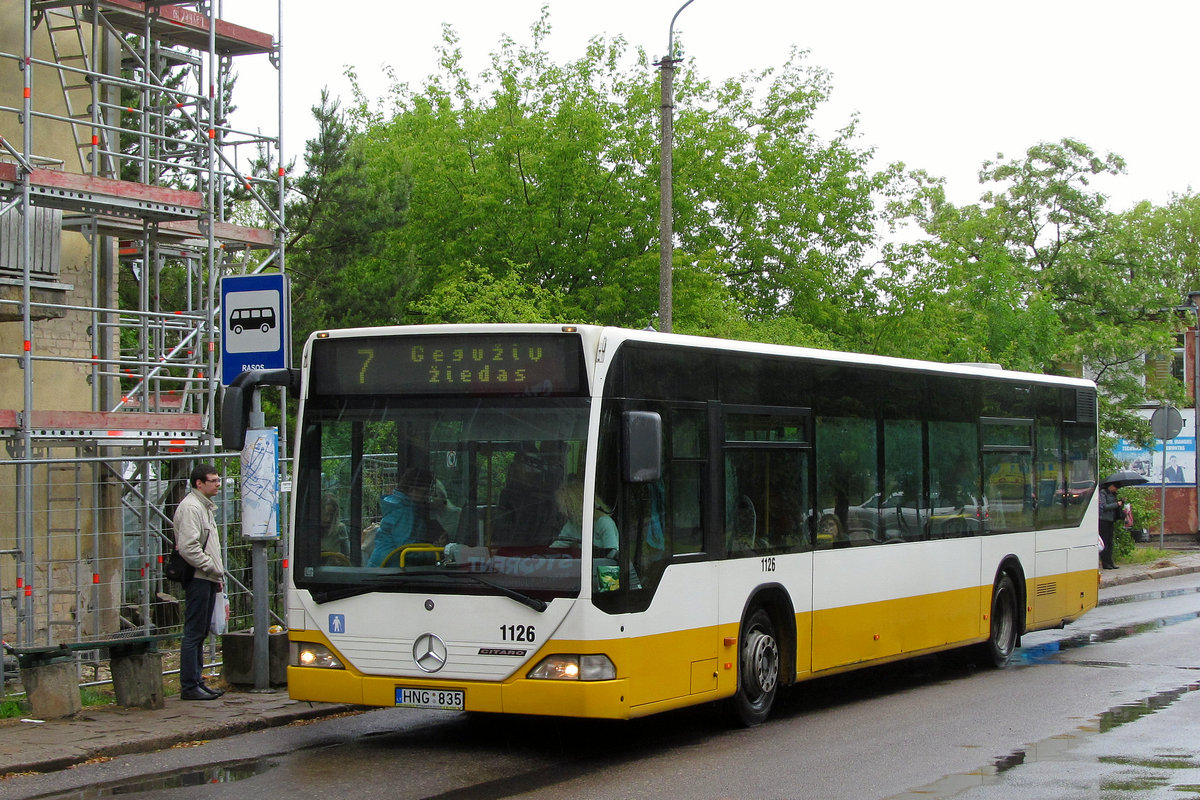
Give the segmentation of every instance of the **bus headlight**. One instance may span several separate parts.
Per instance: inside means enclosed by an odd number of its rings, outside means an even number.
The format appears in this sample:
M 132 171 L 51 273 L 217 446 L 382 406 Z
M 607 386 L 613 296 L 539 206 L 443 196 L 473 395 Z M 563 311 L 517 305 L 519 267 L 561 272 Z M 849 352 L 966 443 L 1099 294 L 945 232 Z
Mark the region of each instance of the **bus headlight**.
M 308 642 L 292 642 L 290 646 L 291 652 L 290 662 L 293 666 L 321 668 L 344 669 L 344 665 L 330 649 L 322 645 Z
M 569 654 L 557 654 L 544 658 L 528 675 L 529 679 L 594 681 L 611 680 L 616 678 L 616 667 L 606 655 L 600 654 L 579 655 Z

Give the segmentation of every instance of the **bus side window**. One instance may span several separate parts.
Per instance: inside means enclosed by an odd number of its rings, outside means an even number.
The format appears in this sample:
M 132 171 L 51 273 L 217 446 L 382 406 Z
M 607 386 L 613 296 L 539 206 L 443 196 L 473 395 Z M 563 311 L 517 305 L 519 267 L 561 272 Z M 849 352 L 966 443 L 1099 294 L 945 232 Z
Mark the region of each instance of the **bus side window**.
M 805 531 L 808 508 L 808 452 L 801 449 L 741 449 L 728 451 L 726 461 L 726 508 L 725 513 L 726 553 L 730 556 L 762 555 L 804 551 L 809 549 L 809 538 Z
M 978 455 L 977 426 L 974 422 L 930 421 L 929 426 L 929 471 L 931 483 L 931 518 L 929 526 L 929 537 L 935 539 L 954 538 L 983 534 L 987 513 L 986 505 L 981 499 Z

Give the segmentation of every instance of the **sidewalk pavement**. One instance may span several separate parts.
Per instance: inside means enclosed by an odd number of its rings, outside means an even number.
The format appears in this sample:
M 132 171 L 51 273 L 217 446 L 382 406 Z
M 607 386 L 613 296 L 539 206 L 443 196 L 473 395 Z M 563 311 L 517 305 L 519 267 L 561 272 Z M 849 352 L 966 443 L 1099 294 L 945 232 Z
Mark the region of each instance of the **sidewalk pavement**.
M 54 771 L 94 759 L 167 749 L 181 743 L 208 740 L 356 710 L 362 707 L 339 704 L 313 703 L 291 700 L 285 688 L 261 692 L 230 690 L 221 698 L 211 701 L 181 701 L 177 695 L 165 698 L 165 708 L 153 710 L 110 706 L 85 708 L 73 718 L 41 721 L 0 720 L 0 779 L 12 773 Z
M 1156 562 L 1144 564 L 1121 564 L 1117 570 L 1100 570 L 1101 589 L 1152 579 L 1164 578 L 1189 573 L 1200 572 L 1200 550 L 1171 551 L 1168 556 Z
M 71 719 L 38 721 L 0 720 L 0 778 L 11 773 L 54 771 L 93 759 L 166 749 L 181 743 L 206 740 L 359 710 L 359 706 L 293 701 L 283 689 L 266 692 L 232 690 L 216 701 L 186 702 L 175 696 L 166 698 L 163 710 L 110 707 L 88 707 Z M 1101 570 L 1101 590 L 1134 582 L 1200 571 L 1200 551 L 1182 551 L 1154 564 L 1124 565 L 1117 570 Z

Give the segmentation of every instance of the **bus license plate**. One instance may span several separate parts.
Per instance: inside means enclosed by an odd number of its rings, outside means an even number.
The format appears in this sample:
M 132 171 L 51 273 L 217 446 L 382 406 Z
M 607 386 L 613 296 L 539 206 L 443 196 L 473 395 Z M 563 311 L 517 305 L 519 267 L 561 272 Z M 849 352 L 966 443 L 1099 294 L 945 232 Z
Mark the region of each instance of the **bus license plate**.
M 464 710 L 464 692 L 460 690 L 432 689 L 406 687 L 397 687 L 395 691 L 395 703 L 399 707 L 421 708 L 451 710 Z

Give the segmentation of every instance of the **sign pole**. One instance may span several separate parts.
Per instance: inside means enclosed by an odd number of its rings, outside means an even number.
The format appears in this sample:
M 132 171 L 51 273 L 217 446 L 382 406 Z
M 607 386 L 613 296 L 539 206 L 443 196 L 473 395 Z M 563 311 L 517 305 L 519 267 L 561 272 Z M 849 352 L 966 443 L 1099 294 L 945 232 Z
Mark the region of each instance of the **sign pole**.
M 1162 457 L 1161 461 L 1162 479 L 1162 483 L 1160 489 L 1160 549 L 1164 549 L 1165 540 L 1166 492 L 1166 465 L 1167 461 L 1166 448 L 1167 440 L 1162 438 Z
M 1166 485 L 1167 481 L 1166 468 L 1167 458 L 1166 453 L 1167 441 L 1171 440 L 1178 436 L 1182 429 L 1183 424 L 1181 414 L 1169 402 L 1164 406 L 1156 409 L 1151 416 L 1151 429 L 1154 436 L 1162 441 L 1162 457 L 1160 503 L 1160 548 L 1165 547 Z
M 267 544 L 278 540 L 278 470 L 277 431 L 266 428 L 259 390 L 254 389 L 246 445 L 242 450 L 241 467 L 241 486 L 243 534 L 252 544 L 253 641 L 254 691 L 270 691 L 269 636 L 269 600 Z

